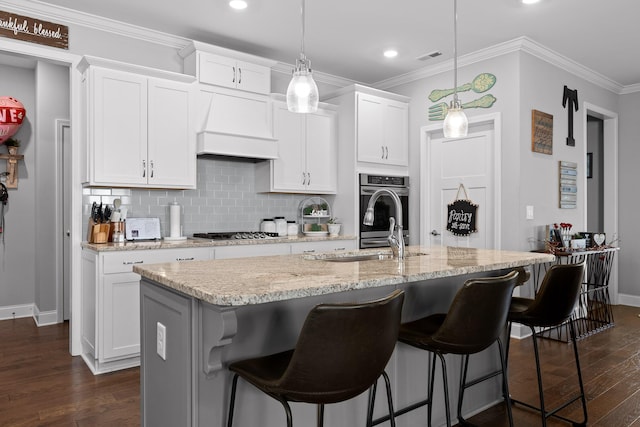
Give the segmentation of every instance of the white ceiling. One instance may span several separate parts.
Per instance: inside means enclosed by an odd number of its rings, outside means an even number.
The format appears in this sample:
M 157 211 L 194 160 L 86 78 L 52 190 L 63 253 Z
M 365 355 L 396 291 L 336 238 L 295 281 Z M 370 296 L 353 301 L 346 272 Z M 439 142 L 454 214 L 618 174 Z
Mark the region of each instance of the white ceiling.
M 453 51 L 453 0 L 306 0 L 306 52 L 316 70 L 369 85 L 451 59 Z M 640 2 L 632 0 L 543 0 L 535 5 L 523 6 L 519 0 L 458 0 L 458 52 L 463 55 L 523 36 L 527 37 L 623 86 L 640 83 L 640 26 L 637 21 L 640 14 Z M 241 12 L 230 9 L 227 0 L 117 0 L 101 1 L 79 0 L 47 0 L 43 2 L 245 52 L 292 64 L 299 54 L 301 29 L 300 0 L 247 0 L 249 7 Z M 394 60 L 383 58 L 382 50 L 394 46 L 400 53 Z M 417 61 L 416 57 L 438 50 L 444 55 L 428 61 Z

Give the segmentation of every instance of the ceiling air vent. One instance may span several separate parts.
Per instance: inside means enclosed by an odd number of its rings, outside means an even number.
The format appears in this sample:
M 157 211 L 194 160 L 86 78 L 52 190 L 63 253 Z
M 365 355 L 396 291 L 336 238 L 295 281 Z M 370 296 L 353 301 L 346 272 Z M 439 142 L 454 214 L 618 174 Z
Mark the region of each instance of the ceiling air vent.
M 442 53 L 441 51 L 433 51 L 428 53 L 427 53 L 415 58 L 420 61 L 425 61 L 439 56 L 443 54 Z

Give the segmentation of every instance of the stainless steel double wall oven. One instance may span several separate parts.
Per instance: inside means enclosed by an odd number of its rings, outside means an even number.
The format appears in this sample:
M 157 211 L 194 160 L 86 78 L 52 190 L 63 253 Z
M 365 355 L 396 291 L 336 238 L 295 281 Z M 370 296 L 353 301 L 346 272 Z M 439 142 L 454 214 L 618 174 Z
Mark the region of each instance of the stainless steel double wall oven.
M 399 219 L 393 199 L 388 194 L 383 194 L 379 197 L 374 206 L 374 222 L 372 226 L 367 226 L 361 223 L 372 195 L 379 189 L 384 188 L 392 190 L 399 196 L 402 207 L 402 215 L 403 233 L 406 245 L 409 244 L 409 176 L 388 176 L 364 174 L 360 174 L 360 214 L 359 218 L 360 228 L 360 248 L 388 247 L 387 237 L 390 233 L 390 226 L 389 217 L 395 217 L 397 223 Z

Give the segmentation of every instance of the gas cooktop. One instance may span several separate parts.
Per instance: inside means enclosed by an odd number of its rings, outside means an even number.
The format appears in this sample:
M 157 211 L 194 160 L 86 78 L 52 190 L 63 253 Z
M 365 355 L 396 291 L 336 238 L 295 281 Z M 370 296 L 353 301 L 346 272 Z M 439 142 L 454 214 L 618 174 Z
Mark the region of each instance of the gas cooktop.
M 267 232 L 253 231 L 247 232 L 222 232 L 200 233 L 194 233 L 193 238 L 199 238 L 213 240 L 223 240 L 246 239 L 266 239 L 278 237 L 278 233 Z

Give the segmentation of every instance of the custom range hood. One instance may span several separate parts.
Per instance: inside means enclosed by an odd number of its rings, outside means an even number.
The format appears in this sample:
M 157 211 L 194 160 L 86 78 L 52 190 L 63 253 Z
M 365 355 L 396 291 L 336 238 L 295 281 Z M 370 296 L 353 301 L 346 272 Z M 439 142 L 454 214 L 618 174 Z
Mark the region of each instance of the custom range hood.
M 184 60 L 184 72 L 196 77 L 198 82 L 197 137 L 197 153 L 255 159 L 278 159 L 278 143 L 273 137 L 271 90 L 271 68 L 275 65 L 276 61 L 194 41 L 180 50 L 180 55 Z
M 216 155 L 255 159 L 278 159 L 278 142 L 273 136 L 271 122 L 271 106 L 268 98 L 264 99 L 247 99 L 248 94 L 239 94 L 218 91 L 210 94 L 211 99 L 209 103 L 208 113 L 201 131 L 197 133 L 197 155 Z

